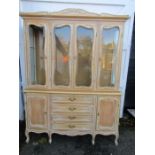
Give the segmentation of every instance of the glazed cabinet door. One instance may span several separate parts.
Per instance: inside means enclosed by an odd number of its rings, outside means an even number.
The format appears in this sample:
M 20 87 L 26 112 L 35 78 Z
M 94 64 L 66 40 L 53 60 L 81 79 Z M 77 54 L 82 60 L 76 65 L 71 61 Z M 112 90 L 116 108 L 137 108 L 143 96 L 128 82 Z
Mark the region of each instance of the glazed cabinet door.
M 119 100 L 117 98 L 113 97 L 98 97 L 98 101 L 97 116 L 97 130 L 102 130 L 106 129 L 107 131 L 107 129 L 111 130 L 115 128 L 116 127 L 117 127 L 118 118 L 119 118 L 118 108 L 119 104 Z
M 26 59 L 27 77 L 27 83 L 28 87 L 32 87 L 36 88 L 41 87 L 48 87 L 48 82 L 47 77 L 48 79 L 47 62 L 47 25 L 46 23 L 42 21 L 37 21 L 39 22 L 26 22 L 26 30 L 25 34 L 26 38 Z
M 72 84 L 72 78 L 71 74 L 72 66 L 72 52 L 71 54 L 72 48 L 72 42 L 71 44 L 72 38 L 72 25 L 71 25 L 68 23 L 52 23 L 51 30 L 51 53 L 52 65 L 51 63 L 52 69 L 51 73 L 52 81 L 52 87 L 59 88 L 70 88 Z
M 27 108 L 27 113 L 28 127 L 31 129 L 47 129 L 48 112 L 48 97 L 46 95 L 40 94 L 42 95 L 36 94 L 30 94 L 28 95 L 27 96 L 27 105 L 26 110 Z
M 74 62 L 75 60 L 74 67 L 74 81 L 73 83 L 75 88 L 79 88 L 86 89 L 92 88 L 94 85 L 94 75 L 95 69 L 94 71 L 95 59 L 95 52 L 96 34 L 96 25 L 94 24 L 95 25 L 88 23 L 83 23 L 79 24 L 75 24 L 75 38 L 74 43 L 75 41 L 74 56 Z
M 100 26 L 99 35 L 99 46 L 98 65 L 98 71 L 97 84 L 97 88 L 99 89 L 112 88 L 117 88 L 119 84 L 118 85 L 119 74 L 119 70 L 120 52 L 120 28 L 119 26 L 115 26 L 115 24 L 111 25 L 109 24 L 105 24 Z

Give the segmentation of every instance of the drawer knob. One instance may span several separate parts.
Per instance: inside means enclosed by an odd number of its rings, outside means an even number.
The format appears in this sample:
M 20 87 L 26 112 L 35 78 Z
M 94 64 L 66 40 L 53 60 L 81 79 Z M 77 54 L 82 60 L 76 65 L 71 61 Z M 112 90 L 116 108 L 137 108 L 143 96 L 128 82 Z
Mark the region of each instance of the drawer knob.
M 76 110 L 76 108 L 74 107 L 69 107 L 69 110 L 72 111 Z
M 68 118 L 72 120 L 77 118 L 74 116 L 69 116 Z
M 68 99 L 71 101 L 75 101 L 77 99 L 74 97 Z
M 75 128 L 77 126 L 73 125 L 68 125 L 69 128 Z

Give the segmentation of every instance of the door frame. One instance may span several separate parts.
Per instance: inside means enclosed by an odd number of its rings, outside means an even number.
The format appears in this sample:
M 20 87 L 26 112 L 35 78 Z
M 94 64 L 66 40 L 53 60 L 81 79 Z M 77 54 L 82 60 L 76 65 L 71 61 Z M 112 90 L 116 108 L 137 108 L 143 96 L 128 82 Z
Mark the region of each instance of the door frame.
M 97 99 L 97 113 L 96 126 L 96 130 L 116 130 L 114 129 L 118 128 L 119 116 L 119 110 L 120 98 L 119 100 L 120 96 L 115 97 L 117 96 L 98 96 Z M 108 127 L 110 126 L 100 126 L 99 122 L 100 120 L 100 113 L 99 115 L 100 105 L 101 104 L 100 101 L 103 100 L 108 100 L 115 101 L 117 102 L 112 104 L 117 104 L 116 111 L 114 115 L 114 119 L 115 119 L 112 126 Z

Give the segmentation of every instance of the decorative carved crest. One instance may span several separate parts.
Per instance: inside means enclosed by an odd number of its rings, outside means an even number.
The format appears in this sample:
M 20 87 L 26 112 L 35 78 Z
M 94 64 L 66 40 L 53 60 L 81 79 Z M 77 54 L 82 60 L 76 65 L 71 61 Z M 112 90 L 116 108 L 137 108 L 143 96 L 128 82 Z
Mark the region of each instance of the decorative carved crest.
M 70 9 L 65 9 L 60 11 L 51 13 L 51 14 L 56 15 L 71 15 L 71 16 L 73 15 L 76 16 L 74 15 L 79 16 L 99 16 L 101 15 L 96 13 L 85 11 L 87 10 L 78 9 L 68 8 Z

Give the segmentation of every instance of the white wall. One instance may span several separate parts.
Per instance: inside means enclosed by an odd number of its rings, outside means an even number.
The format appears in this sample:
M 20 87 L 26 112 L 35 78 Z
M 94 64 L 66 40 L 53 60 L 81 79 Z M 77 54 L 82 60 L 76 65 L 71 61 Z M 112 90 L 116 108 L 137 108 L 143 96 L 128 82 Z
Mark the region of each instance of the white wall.
M 86 0 L 20 0 L 20 11 L 25 12 L 47 11 L 52 12 L 62 10 L 68 8 L 76 8 L 83 9 L 87 11 L 99 13 L 108 13 L 118 15 L 129 15 L 130 17 L 126 23 L 125 24 L 124 37 L 123 46 L 123 50 L 122 65 L 121 74 L 120 89 L 122 92 L 121 104 L 120 115 L 122 118 L 123 114 L 124 102 L 125 92 L 127 77 L 129 61 L 130 51 L 132 32 L 133 27 L 134 13 L 135 9 L 134 7 L 135 3 L 134 0 L 116 0 L 118 1 L 110 0 L 98 0 L 94 1 Z M 19 48 L 20 52 L 21 68 L 22 80 L 21 84 L 24 86 L 25 82 L 24 65 L 24 57 L 23 30 L 23 25 L 22 20 L 20 17 L 19 34 L 20 46 Z M 23 105 L 20 101 L 20 111 L 23 111 Z M 22 118 L 24 117 L 20 114 L 20 120 L 24 119 Z

